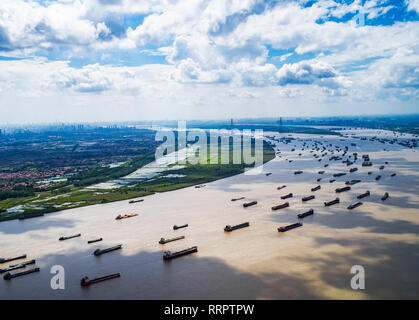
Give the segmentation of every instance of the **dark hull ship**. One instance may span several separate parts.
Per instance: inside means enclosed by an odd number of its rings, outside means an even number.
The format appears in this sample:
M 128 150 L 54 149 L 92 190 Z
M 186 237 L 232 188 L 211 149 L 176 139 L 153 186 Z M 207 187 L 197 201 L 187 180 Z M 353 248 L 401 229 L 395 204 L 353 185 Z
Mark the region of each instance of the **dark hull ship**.
M 196 246 L 176 252 L 166 251 L 165 252 L 163 256 L 164 261 L 165 260 L 169 260 L 183 256 L 193 253 L 198 252 L 198 250 L 197 246 Z
M 188 224 L 183 224 L 185 225 L 179 225 L 181 226 L 175 225 L 173 226 L 173 230 L 175 230 L 183 228 L 188 227 Z
M 309 210 L 303 213 L 297 215 L 297 217 L 301 219 L 303 218 L 314 214 L 314 210 L 312 209 Z
M 80 235 L 82 234 L 76 234 L 74 235 L 65 237 L 61 237 L 60 236 L 59 241 L 63 241 L 71 239 L 78 237 L 82 236 Z
M 276 210 L 282 209 L 288 207 L 289 207 L 289 203 L 287 202 L 276 206 L 273 206 L 271 209 L 275 211 Z
M 295 228 L 300 227 L 304 224 L 301 223 L 296 223 L 286 226 L 280 227 L 278 228 L 278 232 L 285 232 L 291 230 Z
M 360 202 L 355 202 L 357 203 L 352 204 L 347 207 L 347 209 L 351 210 L 356 208 L 362 205 L 364 203 Z
M 109 248 L 103 249 L 96 249 L 93 254 L 96 256 L 99 256 L 103 254 L 108 253 L 113 251 L 118 250 L 122 248 L 122 245 L 117 245 Z
M 328 202 L 324 202 L 324 205 L 327 206 L 331 206 L 335 204 L 338 204 L 340 202 L 339 198 L 335 198 L 337 199 Z
M 114 279 L 120 277 L 120 273 L 115 273 L 117 274 L 113 274 L 97 278 L 90 280 L 89 279 L 87 276 L 82 278 L 80 283 L 82 287 L 87 287 L 93 284 L 94 284 L 108 280 Z
M 370 191 L 366 191 L 366 192 L 357 196 L 357 199 L 361 199 L 370 195 Z
M 314 199 L 316 197 L 314 195 L 310 195 L 310 196 L 303 197 L 302 200 L 304 202 Z
M 175 241 L 183 239 L 185 239 L 185 236 L 181 236 L 177 237 L 168 239 L 162 238 L 159 240 L 159 244 L 164 244 Z
M 233 226 L 227 225 L 224 229 L 225 232 L 229 232 L 239 229 L 247 227 L 250 225 L 249 222 L 247 222 L 237 225 Z
M 258 204 L 257 203 L 257 201 L 253 201 L 251 202 L 245 203 L 244 202 L 243 207 L 248 207 L 254 205 Z

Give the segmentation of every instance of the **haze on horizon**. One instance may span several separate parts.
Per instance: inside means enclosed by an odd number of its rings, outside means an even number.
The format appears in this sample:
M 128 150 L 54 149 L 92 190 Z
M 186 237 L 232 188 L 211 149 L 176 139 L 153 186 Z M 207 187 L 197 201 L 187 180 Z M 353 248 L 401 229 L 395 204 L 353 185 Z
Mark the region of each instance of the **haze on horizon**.
M 0 123 L 24 123 L 214 119 L 263 117 L 410 114 L 418 112 L 419 82 L 419 0 L 281 1 L 241 0 L 148 0 L 1 0 L 0 8 Z

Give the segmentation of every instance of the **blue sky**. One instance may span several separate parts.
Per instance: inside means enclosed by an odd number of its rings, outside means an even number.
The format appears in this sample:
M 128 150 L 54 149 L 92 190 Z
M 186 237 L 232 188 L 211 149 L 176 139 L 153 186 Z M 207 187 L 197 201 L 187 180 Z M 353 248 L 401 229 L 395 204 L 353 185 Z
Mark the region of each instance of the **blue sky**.
M 418 22 L 419 0 L 310 1 L 214 0 L 155 0 L 151 1 L 119 0 L 1 0 L 0 5 L 0 109 L 2 116 L 0 123 L 72 121 L 93 121 L 214 118 L 280 116 L 309 116 L 400 113 L 414 113 L 418 111 L 419 70 L 419 33 Z

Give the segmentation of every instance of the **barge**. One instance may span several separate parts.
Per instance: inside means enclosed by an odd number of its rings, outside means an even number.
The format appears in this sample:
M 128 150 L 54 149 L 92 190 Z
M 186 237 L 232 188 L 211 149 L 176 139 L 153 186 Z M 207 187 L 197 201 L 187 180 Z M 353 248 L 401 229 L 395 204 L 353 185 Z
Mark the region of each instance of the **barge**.
M 30 270 L 29 270 L 18 273 L 13 273 L 15 274 L 8 273 L 4 275 L 3 279 L 5 280 L 9 280 L 13 278 L 15 278 L 26 275 L 37 272 L 41 271 L 40 270 L 40 268 L 35 268 Z
M 179 225 L 181 226 L 175 225 L 173 226 L 173 230 L 176 230 L 182 228 L 188 227 L 188 224 L 183 224 L 185 225 Z
M 282 196 L 281 197 L 282 200 L 286 199 L 291 198 L 293 197 L 293 193 L 289 193 L 289 194 Z
M 346 175 L 346 173 L 337 173 L 332 175 L 334 176 L 332 177 L 340 177 Z
M 357 199 L 361 199 L 370 195 L 370 191 L 366 191 L 366 192 L 357 196 Z
M 353 204 L 352 204 L 347 207 L 347 209 L 351 210 L 360 206 L 364 203 L 361 202 L 357 202 Z
M 235 202 L 233 201 L 238 201 L 246 198 L 244 197 L 240 197 L 238 198 L 234 198 L 230 200 L 232 201 Z
M 354 185 L 361 182 L 361 180 L 352 180 L 350 181 L 346 181 L 345 184 L 348 185 Z
M 284 186 L 277 187 L 277 190 L 280 190 L 286 187 L 286 185 L 282 185 Z
M 11 265 L 7 268 L 3 269 L 0 269 L 0 274 L 7 272 L 8 272 L 19 269 L 24 268 L 28 265 L 36 264 L 34 263 L 37 261 L 33 260 L 30 260 L 30 261 L 19 263 L 21 264 Z
M 310 195 L 310 196 L 303 197 L 302 200 L 304 202 L 314 199 L 316 197 L 314 195 Z
M 293 173 L 296 175 L 301 174 L 304 172 L 300 170 L 298 170 Z
M 162 238 L 159 240 L 159 244 L 164 244 L 175 241 L 183 239 L 185 239 L 185 236 L 181 236 L 177 237 L 168 239 Z
M 331 206 L 335 204 L 338 204 L 340 202 L 339 198 L 335 198 L 337 199 L 328 202 L 324 202 L 324 205 L 327 206 Z
M 297 217 L 301 219 L 303 218 L 314 214 L 314 210 L 312 209 L 309 210 L 303 213 L 296 215 L 299 216 Z
M 250 225 L 249 222 L 247 222 L 237 225 L 233 226 L 227 225 L 224 229 L 225 232 L 229 232 L 239 229 L 247 227 Z
M 27 256 L 28 255 L 24 254 L 23 255 L 11 258 L 0 258 L 0 263 L 5 263 L 21 259 L 25 259 Z
M 282 209 L 288 207 L 289 207 L 289 202 L 285 202 L 285 203 L 278 205 L 272 207 L 271 209 L 273 210 L 277 210 Z
M 386 192 L 385 193 L 381 199 L 382 201 L 386 200 L 389 196 L 389 194 L 390 193 Z
M 93 254 L 96 256 L 99 256 L 103 254 L 108 253 L 113 251 L 118 250 L 122 248 L 122 245 L 117 245 L 109 248 L 103 249 L 96 249 Z
M 139 202 L 143 202 L 144 200 L 145 199 L 140 199 L 138 200 L 133 200 L 129 201 L 129 204 L 138 203 Z
M 94 284 L 108 280 L 109 280 L 121 277 L 120 273 L 115 273 L 117 274 L 113 274 L 97 278 L 91 280 L 86 276 L 82 278 L 80 283 L 82 287 L 87 287 L 93 284 Z
M 321 187 L 319 184 L 318 186 L 311 188 L 312 193 L 313 192 L 321 189 Z
M 89 244 L 99 242 L 103 240 L 103 238 L 97 238 L 99 239 L 88 240 L 87 244 L 88 243 Z
M 278 228 L 278 232 L 285 232 L 298 227 L 300 227 L 304 224 L 297 222 L 299 223 L 296 223 L 289 225 L 281 227 Z
M 358 170 L 358 168 L 352 168 L 348 171 L 351 173 L 352 173 Z
M 381 175 L 379 175 L 375 177 L 375 181 L 376 179 L 377 181 L 381 179 Z
M 198 247 L 196 246 L 190 248 L 182 250 L 177 252 L 165 251 L 163 257 L 164 260 L 171 260 L 171 259 L 187 255 L 193 253 L 198 252 Z
M 335 189 L 335 192 L 338 193 L 339 193 L 351 190 L 351 187 L 347 186 L 346 187 L 338 188 Z

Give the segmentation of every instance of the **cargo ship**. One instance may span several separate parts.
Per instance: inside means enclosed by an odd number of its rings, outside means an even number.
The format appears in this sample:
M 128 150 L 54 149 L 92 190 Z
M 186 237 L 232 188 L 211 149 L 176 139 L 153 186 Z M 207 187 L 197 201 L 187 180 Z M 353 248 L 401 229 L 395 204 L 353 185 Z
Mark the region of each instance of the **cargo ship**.
M 23 255 L 11 258 L 0 258 L 0 263 L 5 263 L 21 259 L 25 259 L 27 256 L 28 255 L 24 254 Z
M 177 241 L 178 240 L 185 239 L 185 236 L 181 236 L 177 237 L 168 239 L 162 238 L 159 240 L 159 244 L 165 244 L 169 242 Z
M 372 162 L 368 161 L 364 161 L 362 164 L 363 167 L 367 167 L 372 166 Z
M 337 173 L 332 175 L 334 176 L 332 177 L 340 177 L 346 175 L 346 173 Z
M 195 246 L 190 248 L 182 250 L 177 252 L 165 251 L 163 257 L 164 260 L 171 260 L 171 259 L 187 255 L 193 253 L 198 252 L 198 250 L 197 246 Z
M 258 204 L 257 203 L 257 201 L 251 201 L 253 202 L 243 203 L 243 207 L 248 207 L 254 205 Z
M 391 174 L 391 178 L 392 177 L 396 176 L 396 173 Z
M 362 202 L 357 202 L 353 204 L 352 204 L 347 207 L 347 209 L 351 210 L 363 204 Z
M 286 187 L 286 185 L 282 185 L 284 186 L 277 187 L 277 190 L 280 190 Z
M 289 203 L 287 202 L 276 206 L 274 206 L 270 209 L 274 210 L 277 210 L 282 209 L 288 207 L 289 207 Z
M 183 225 L 178 226 L 176 225 L 173 226 L 173 230 L 176 230 L 182 228 L 188 227 L 188 224 L 185 224 Z
M 139 202 L 143 202 L 144 200 L 145 199 L 140 199 L 138 200 L 133 200 L 129 201 L 129 204 L 138 203 Z
M 268 176 L 272 174 L 271 172 L 268 172 L 264 175 Z
M 318 174 L 324 174 L 326 172 L 322 170 L 323 171 L 319 171 Z
M 293 197 L 293 193 L 289 193 L 289 194 L 282 196 L 281 197 L 282 200 L 286 199 L 291 198 Z
M 304 224 L 297 222 L 299 223 L 295 223 L 287 226 L 280 227 L 278 228 L 278 232 L 285 232 L 298 227 L 300 227 Z
M 381 179 L 381 175 L 379 175 L 375 177 L 375 181 L 376 179 L 377 181 Z
M 319 185 L 313 188 L 311 188 L 312 193 L 313 192 L 321 189 L 321 186 Z
M 227 225 L 224 229 L 225 232 L 229 232 L 239 229 L 247 227 L 250 225 L 249 222 L 247 222 L 237 225 L 233 226 Z
M 235 201 L 241 200 L 246 198 L 244 197 L 240 197 L 238 198 L 234 198 L 230 200 L 234 202 Z
M 346 181 L 345 184 L 348 185 L 354 185 L 361 182 L 361 180 L 352 180 L 350 181 Z
M 126 214 L 124 215 L 119 215 L 114 219 L 116 220 L 120 220 L 129 218 L 134 217 L 139 215 L 137 214 Z
M 97 238 L 99 239 L 88 240 L 87 244 L 88 243 L 89 244 L 99 242 L 103 240 L 103 238 Z
M 339 193 L 351 190 L 351 187 L 347 186 L 346 187 L 338 188 L 335 189 L 335 192 L 338 193 Z
M 298 170 L 294 172 L 295 175 L 300 174 L 304 173 L 302 172 L 304 171 Z
M 308 216 L 313 215 L 314 211 L 315 210 L 311 209 L 303 213 L 297 215 L 299 219 L 300 218 L 303 218 Z
M 351 173 L 352 173 L 358 170 L 358 168 L 352 168 L 348 171 Z
M 76 234 L 74 235 L 63 237 L 65 236 L 63 236 L 59 238 L 59 241 L 63 241 L 78 237 L 82 236 L 80 235 L 82 234 Z
M 357 196 L 357 199 L 361 199 L 370 195 L 370 191 L 366 191 L 366 192 Z
M 335 179 L 332 179 L 328 182 L 331 183 L 332 183 L 336 181 Z
M 9 267 L 4 269 L 0 269 L 0 274 L 7 272 L 13 271 L 19 269 L 25 268 L 27 265 L 31 265 L 36 263 L 36 261 L 34 260 L 30 260 L 30 261 L 19 263 L 21 264 L 11 265 Z
M 120 273 L 115 273 L 117 274 L 113 274 L 97 278 L 90 280 L 89 279 L 87 276 L 82 278 L 80 283 L 82 287 L 87 287 L 93 284 L 94 284 L 108 280 L 109 280 L 121 277 Z
M 324 202 L 324 205 L 327 206 L 331 206 L 335 204 L 338 204 L 340 202 L 339 198 L 335 198 L 337 199 L 328 202 Z
M 93 254 L 96 256 L 97 256 L 107 253 L 117 250 L 121 249 L 122 247 L 122 245 L 117 245 L 109 248 L 103 249 L 96 249 Z
M 316 197 L 314 195 L 310 195 L 310 196 L 303 197 L 302 200 L 304 202 L 314 199 Z

